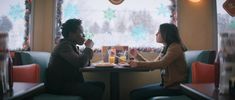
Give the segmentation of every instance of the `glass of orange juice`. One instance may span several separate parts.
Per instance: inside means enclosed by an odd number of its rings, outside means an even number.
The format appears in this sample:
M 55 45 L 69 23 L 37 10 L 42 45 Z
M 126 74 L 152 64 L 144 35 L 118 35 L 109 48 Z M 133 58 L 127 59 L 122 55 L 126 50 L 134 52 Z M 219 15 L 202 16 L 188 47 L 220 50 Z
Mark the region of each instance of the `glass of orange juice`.
M 109 56 L 109 63 L 110 63 L 114 64 L 115 62 L 115 56 Z
M 123 55 L 119 57 L 119 63 L 123 64 L 126 63 L 126 57 L 127 56 Z

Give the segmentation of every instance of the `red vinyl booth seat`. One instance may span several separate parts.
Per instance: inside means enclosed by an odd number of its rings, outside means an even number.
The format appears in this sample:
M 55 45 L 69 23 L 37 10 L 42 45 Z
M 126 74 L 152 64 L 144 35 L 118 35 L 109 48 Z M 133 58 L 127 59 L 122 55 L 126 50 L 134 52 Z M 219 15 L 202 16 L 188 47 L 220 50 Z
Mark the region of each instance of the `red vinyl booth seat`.
M 25 65 L 21 65 L 13 66 L 13 82 L 26 82 L 35 83 L 39 83 L 40 81 L 40 69 L 38 64 L 29 64 Z
M 212 64 L 207 64 L 200 62 L 193 62 L 192 65 L 192 83 L 214 83 L 215 81 L 215 66 Z

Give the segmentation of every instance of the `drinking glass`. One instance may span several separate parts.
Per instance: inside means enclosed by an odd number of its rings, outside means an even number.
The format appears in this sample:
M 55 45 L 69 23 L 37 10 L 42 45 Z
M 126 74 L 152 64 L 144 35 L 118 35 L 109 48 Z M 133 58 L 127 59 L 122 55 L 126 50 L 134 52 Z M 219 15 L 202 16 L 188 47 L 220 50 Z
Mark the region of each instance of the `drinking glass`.
M 119 57 L 119 63 L 122 64 L 126 63 L 126 57 L 127 56 L 123 55 Z
M 115 62 L 115 56 L 109 56 L 109 63 L 110 63 L 114 64 Z

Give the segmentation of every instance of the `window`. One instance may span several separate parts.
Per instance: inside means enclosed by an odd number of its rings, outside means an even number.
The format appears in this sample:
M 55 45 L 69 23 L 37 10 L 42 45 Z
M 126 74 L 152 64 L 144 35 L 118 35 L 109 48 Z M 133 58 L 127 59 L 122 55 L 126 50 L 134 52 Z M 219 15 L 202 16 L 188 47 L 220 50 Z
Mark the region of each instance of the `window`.
M 226 0 L 217 0 L 217 19 L 218 35 L 218 47 L 221 48 L 221 38 L 220 34 L 224 33 L 228 33 L 231 34 L 228 38 L 234 39 L 235 35 L 231 35 L 234 34 L 235 34 L 235 17 L 230 16 L 225 10 L 223 7 L 223 3 L 224 4 Z M 227 45 L 234 45 L 234 43 L 230 42 L 232 43 L 228 43 Z
M 57 3 L 57 32 L 55 40 L 57 44 L 61 36 L 60 29 L 61 23 L 63 23 L 67 20 L 71 18 L 78 18 L 82 20 L 84 28 L 84 32 L 86 36 L 86 39 L 92 39 L 95 43 L 94 48 L 101 48 L 102 46 L 125 45 L 136 48 L 151 48 L 162 47 L 161 43 L 156 45 L 155 41 L 155 35 L 158 30 L 159 25 L 163 23 L 176 23 L 176 0 L 137 0 L 139 1 L 133 0 L 125 0 L 120 4 L 116 5 L 111 3 L 110 0 L 58 0 Z
M 230 16 L 225 10 L 223 7 L 223 3 L 224 4 L 226 0 L 221 0 L 217 0 L 217 18 L 218 36 L 218 51 L 222 54 L 218 55 L 220 56 L 222 60 L 220 60 L 222 65 L 222 68 L 225 67 L 234 66 L 235 58 L 235 17 Z M 231 2 L 230 6 L 231 8 L 235 6 Z M 225 69 L 221 69 L 223 70 L 220 72 L 226 73 L 226 71 L 222 71 Z M 231 65 L 228 64 L 232 63 L 231 64 Z M 221 83 L 224 84 L 224 82 Z M 228 1 L 230 0 L 227 0 Z
M 31 8 L 31 0 L 1 0 L 0 13 L 0 31 L 3 32 L 7 32 L 9 37 L 8 46 L 10 50 L 30 50 L 29 43 L 29 27 Z
M 217 15 L 218 29 L 218 33 L 227 32 L 231 32 L 235 33 L 235 17 L 230 16 L 225 10 L 223 7 L 223 5 L 226 0 L 218 0 L 217 3 Z

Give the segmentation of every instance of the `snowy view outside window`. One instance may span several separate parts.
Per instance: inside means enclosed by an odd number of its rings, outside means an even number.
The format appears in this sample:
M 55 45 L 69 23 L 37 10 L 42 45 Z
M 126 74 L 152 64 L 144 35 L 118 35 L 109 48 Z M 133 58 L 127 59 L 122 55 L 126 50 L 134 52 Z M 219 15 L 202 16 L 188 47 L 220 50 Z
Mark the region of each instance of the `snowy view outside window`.
M 0 31 L 2 31 L 7 30 L 4 28 L 10 28 L 7 26 L 11 25 L 10 26 L 12 25 L 11 29 L 8 31 L 7 32 L 9 36 L 9 39 L 8 46 L 10 50 L 14 50 L 22 48 L 23 42 L 24 42 L 25 26 L 24 14 L 25 12 L 25 0 L 1 0 L 0 13 Z M 4 25 L 1 24 L 4 23 Z M 6 22 L 7 19 L 7 24 Z
M 219 34 L 226 33 L 230 34 L 232 35 L 227 38 L 231 38 L 234 42 L 235 40 L 235 17 L 230 16 L 225 10 L 223 7 L 223 5 L 226 0 L 217 0 L 217 18 L 218 34 L 218 47 L 221 48 L 221 35 Z M 232 45 L 234 45 L 234 43 L 229 43 Z
M 235 33 L 235 17 L 230 16 L 225 10 L 223 7 L 223 5 L 226 0 L 217 0 L 217 13 L 218 29 L 218 33 L 225 33 L 223 32 Z
M 119 5 L 114 5 L 107 0 L 63 0 L 61 11 L 62 11 L 62 23 L 71 18 L 78 18 L 83 21 L 84 31 L 86 38 L 92 39 L 95 43 L 94 48 L 101 48 L 102 46 L 125 45 L 132 47 L 153 47 L 153 48 L 162 46 L 161 44 L 157 44 L 155 39 L 155 35 L 158 30 L 159 25 L 163 23 L 171 23 L 171 11 L 169 8 L 172 4 L 171 0 L 125 0 Z

